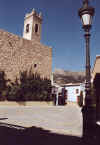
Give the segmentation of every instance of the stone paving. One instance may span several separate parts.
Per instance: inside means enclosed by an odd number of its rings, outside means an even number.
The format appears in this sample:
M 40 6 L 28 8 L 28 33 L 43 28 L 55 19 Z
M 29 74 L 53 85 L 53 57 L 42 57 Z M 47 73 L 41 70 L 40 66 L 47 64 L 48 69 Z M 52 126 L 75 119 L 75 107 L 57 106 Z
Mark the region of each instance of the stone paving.
M 32 126 L 41 127 L 44 129 L 50 130 L 52 132 L 56 132 L 60 134 L 65 134 L 78 136 L 82 136 L 82 117 L 81 108 L 80 108 L 76 105 L 75 105 L 69 104 L 71 105 L 63 106 L 30 106 L 32 107 L 24 106 L 19 106 L 21 107 L 15 106 L 0 106 L 0 123 L 6 123 L 14 125 L 16 125 L 24 127 L 30 127 Z

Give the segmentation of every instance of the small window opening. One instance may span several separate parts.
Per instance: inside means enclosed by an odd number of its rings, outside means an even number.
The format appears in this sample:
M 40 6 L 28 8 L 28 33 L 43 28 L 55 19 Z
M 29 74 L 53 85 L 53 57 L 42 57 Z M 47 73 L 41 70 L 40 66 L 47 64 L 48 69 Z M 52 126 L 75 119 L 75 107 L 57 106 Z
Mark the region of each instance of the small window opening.
M 80 93 L 79 92 L 79 89 L 76 89 L 76 94 Z
M 37 64 L 34 64 L 34 68 L 38 67 L 37 66 Z
M 27 24 L 26 27 L 26 33 L 30 32 L 29 31 L 29 24 Z
M 38 24 L 35 24 L 35 33 L 39 32 L 38 31 Z

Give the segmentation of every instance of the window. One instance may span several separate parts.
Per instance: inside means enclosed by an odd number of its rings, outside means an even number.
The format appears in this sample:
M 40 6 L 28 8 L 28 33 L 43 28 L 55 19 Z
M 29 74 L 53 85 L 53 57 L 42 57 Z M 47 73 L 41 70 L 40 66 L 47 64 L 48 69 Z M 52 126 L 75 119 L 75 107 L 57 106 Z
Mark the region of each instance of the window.
M 79 92 L 79 89 L 76 89 L 76 94 L 80 93 Z
M 29 31 L 29 24 L 27 24 L 26 27 L 26 33 L 30 32 Z
M 34 64 L 34 68 L 38 67 L 37 66 L 37 64 Z
M 38 31 L 38 24 L 35 24 L 35 33 L 39 32 Z

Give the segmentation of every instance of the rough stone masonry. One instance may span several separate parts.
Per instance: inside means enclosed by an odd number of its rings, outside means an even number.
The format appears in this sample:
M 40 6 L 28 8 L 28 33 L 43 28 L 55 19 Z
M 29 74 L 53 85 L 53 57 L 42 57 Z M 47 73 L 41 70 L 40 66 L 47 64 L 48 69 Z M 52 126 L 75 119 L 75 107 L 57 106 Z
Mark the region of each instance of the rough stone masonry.
M 4 70 L 8 78 L 12 80 L 19 76 L 19 71 L 23 72 L 24 70 L 28 70 L 32 67 L 33 72 L 36 73 L 40 74 L 41 77 L 49 78 L 49 79 L 51 78 L 52 68 L 52 48 L 50 48 L 40 43 L 39 38 L 40 40 L 41 30 L 42 16 L 38 14 L 37 14 L 35 10 L 34 11 L 33 9 L 31 13 L 26 15 L 25 18 L 24 23 L 24 27 L 23 38 L 20 37 L 11 33 L 7 32 L 3 30 L 0 30 L 0 70 Z M 28 34 L 29 33 L 31 34 Z

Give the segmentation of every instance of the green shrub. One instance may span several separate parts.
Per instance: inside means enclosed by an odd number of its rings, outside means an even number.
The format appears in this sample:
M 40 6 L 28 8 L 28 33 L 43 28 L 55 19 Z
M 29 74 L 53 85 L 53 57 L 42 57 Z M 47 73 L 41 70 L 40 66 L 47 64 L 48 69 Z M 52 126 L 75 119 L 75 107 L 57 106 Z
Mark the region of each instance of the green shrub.
M 7 100 L 16 101 L 50 101 L 51 99 L 51 81 L 45 78 L 44 79 L 40 78 L 40 75 L 38 74 L 33 74 L 32 71 L 31 69 L 29 72 L 25 71 L 24 72 L 20 72 L 20 76 L 18 81 L 17 77 L 15 82 L 10 84 L 8 93 Z

